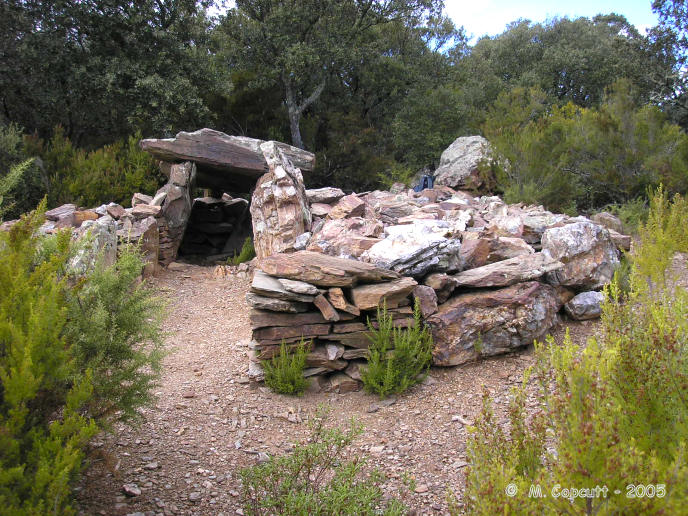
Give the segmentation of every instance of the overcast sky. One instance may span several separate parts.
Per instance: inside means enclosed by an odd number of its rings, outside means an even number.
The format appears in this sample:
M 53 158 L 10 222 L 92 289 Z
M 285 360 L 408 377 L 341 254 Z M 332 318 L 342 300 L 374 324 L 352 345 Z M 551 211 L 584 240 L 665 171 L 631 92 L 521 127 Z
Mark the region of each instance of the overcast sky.
M 495 35 L 503 32 L 507 24 L 519 18 L 524 18 L 536 22 L 541 22 L 553 17 L 564 17 L 575 18 L 583 16 L 590 18 L 598 14 L 608 14 L 612 12 L 623 15 L 643 34 L 645 29 L 655 25 L 658 21 L 651 9 L 651 0 L 571 0 L 567 1 L 551 0 L 445 0 L 446 12 L 458 27 L 463 25 L 468 35 L 477 38 L 484 35 Z

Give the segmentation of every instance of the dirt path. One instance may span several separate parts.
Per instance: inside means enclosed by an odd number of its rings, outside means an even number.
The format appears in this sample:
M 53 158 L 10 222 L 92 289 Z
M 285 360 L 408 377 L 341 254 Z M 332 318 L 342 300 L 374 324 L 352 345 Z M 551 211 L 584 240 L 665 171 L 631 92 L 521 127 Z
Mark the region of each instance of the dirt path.
M 391 478 L 386 487 L 393 496 L 402 491 L 402 500 L 421 514 L 445 514 L 447 491 L 452 490 L 461 498 L 464 480 L 466 431 L 461 421 L 472 421 L 480 408 L 482 388 L 484 384 L 493 396 L 496 412 L 503 418 L 510 388 L 520 381 L 522 371 L 533 362 L 532 346 L 522 351 L 462 367 L 432 370 L 428 380 L 388 406 L 379 406 L 377 397 L 361 392 L 341 395 L 322 393 L 296 398 L 274 394 L 267 387 L 248 384 L 245 378 L 250 332 L 245 294 L 249 283 L 235 278 L 215 279 L 211 269 L 193 266 L 184 271 L 164 272 L 154 283 L 171 302 L 166 357 L 156 405 L 144 411 L 144 421 L 138 429 L 121 428 L 116 438 L 103 437 L 94 454 L 94 465 L 87 470 L 77 496 L 84 514 L 123 515 L 129 514 L 240 515 L 238 469 L 257 463 L 257 453 L 282 454 L 309 433 L 305 421 L 323 403 L 332 406 L 334 421 L 344 426 L 352 416 L 366 427 L 354 446 Z M 575 340 L 581 342 L 596 329 L 596 323 L 568 323 Z M 404 474 L 415 478 L 416 489 L 411 493 L 401 481 Z M 122 492 L 126 483 L 133 491 L 141 493 L 130 498 Z

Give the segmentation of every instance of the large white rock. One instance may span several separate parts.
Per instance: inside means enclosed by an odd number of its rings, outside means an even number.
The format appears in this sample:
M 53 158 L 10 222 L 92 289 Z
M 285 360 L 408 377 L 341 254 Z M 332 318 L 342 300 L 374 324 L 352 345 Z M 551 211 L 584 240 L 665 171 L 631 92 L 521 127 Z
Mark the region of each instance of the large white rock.
M 546 275 L 548 283 L 587 290 L 597 289 L 611 282 L 614 272 L 620 263 L 617 249 L 610 236 L 608 230 L 587 220 L 581 220 L 564 226 L 547 229 L 542 236 L 542 252 L 564 263 L 564 267 Z
M 439 166 L 434 172 L 435 184 L 444 185 L 454 188 L 478 188 L 482 183 L 478 171 L 478 163 L 489 155 L 489 142 L 481 136 L 458 137 L 442 154 Z
M 459 254 L 461 244 L 458 238 L 449 238 L 451 225 L 445 221 L 427 220 L 417 220 L 410 224 L 389 226 L 385 229 L 386 237 L 361 255 L 361 259 L 380 267 L 396 271 L 403 275 L 418 277 L 422 276 L 432 271 L 454 271 L 459 270 L 461 261 Z

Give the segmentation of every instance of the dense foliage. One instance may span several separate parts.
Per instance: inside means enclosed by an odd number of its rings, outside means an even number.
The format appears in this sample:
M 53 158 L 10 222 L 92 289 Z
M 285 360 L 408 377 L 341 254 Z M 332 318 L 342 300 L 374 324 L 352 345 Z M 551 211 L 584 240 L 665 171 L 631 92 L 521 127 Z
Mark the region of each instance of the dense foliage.
M 424 379 L 425 375 L 431 364 L 433 343 L 430 330 L 424 325 L 418 301 L 414 308 L 413 325 L 409 328 L 400 328 L 395 326 L 392 314 L 387 312 L 386 306 L 377 309 L 377 326 L 368 321 L 371 342 L 368 351 L 367 363 L 360 373 L 366 391 L 377 394 L 382 398 L 394 394 L 400 394 Z
M 159 368 L 160 332 L 160 307 L 145 286 L 136 284 L 143 264 L 136 250 L 125 250 L 114 265 L 107 267 L 101 262 L 83 278 L 71 277 L 70 264 L 76 250 L 68 230 L 51 237 L 38 236 L 36 231 L 43 219 L 40 211 L 29 215 L 6 232 L 0 232 L 0 418 L 0 502 L 3 514 L 71 514 L 71 486 L 82 467 L 86 443 L 103 427 L 116 419 L 132 417 L 148 399 Z
M 306 357 L 310 348 L 310 343 L 300 342 L 295 346 L 289 346 L 283 341 L 280 347 L 280 352 L 269 360 L 262 362 L 265 376 L 264 378 L 265 384 L 275 392 L 282 394 L 295 395 L 301 395 L 304 393 L 308 383 L 303 374 L 306 364 Z
M 506 202 L 541 203 L 554 210 L 576 212 L 615 203 L 622 204 L 644 195 L 649 186 L 653 188 L 662 183 L 673 193 L 688 191 L 688 136 L 677 126 L 670 123 L 658 107 L 650 105 L 636 107 L 633 100 L 633 92 L 628 81 L 619 81 L 611 88 L 598 109 L 578 107 L 571 102 L 561 106 L 551 104 L 549 97 L 542 90 L 517 88 L 501 94 L 487 115 L 484 132 L 499 158 L 495 167 Z
M 327 412 L 322 407 L 309 424 L 312 433 L 306 443 L 295 445 L 290 454 L 274 458 L 263 464 L 241 470 L 244 508 L 245 514 L 254 516 L 271 514 L 286 515 L 329 515 L 338 514 L 361 515 L 397 515 L 406 514 L 406 509 L 398 500 L 383 498 L 382 484 L 384 477 L 378 472 L 364 473 L 365 459 L 359 456 L 349 459 L 348 452 L 353 440 L 363 432 L 362 426 L 352 421 L 349 429 L 327 428 Z
M 0 71 L 0 124 L 33 135 L 11 165 L 41 156 L 25 173 L 25 184 L 8 218 L 32 208 L 47 193 L 50 206 L 68 200 L 90 205 L 107 200 L 125 202 L 135 189 L 151 194 L 160 179 L 151 162 L 136 154 L 134 141 L 140 135 L 161 137 L 207 125 L 229 133 L 290 142 L 317 153 L 317 169 L 306 177 L 309 186 L 336 186 L 363 191 L 398 180 L 411 181 L 420 169 L 437 166 L 442 151 L 459 135 L 480 134 L 493 138 L 496 130 L 513 131 L 531 123 L 522 138 L 507 142 L 497 134 L 498 151 L 515 160 L 506 179 L 511 200 L 545 202 L 550 208 L 586 209 L 645 195 L 644 187 L 662 179 L 671 191 L 686 192 L 686 156 L 678 132 L 688 124 L 686 104 L 686 10 L 682 2 L 666 0 L 652 2 L 661 23 L 644 36 L 620 14 L 599 15 L 593 18 L 553 19 L 538 24 L 523 19 L 508 25 L 504 33 L 469 44 L 465 31 L 443 15 L 441 0 L 406 0 L 398 2 L 240 0 L 227 10 L 205 0 L 46 2 L 15 0 L 0 5 L 0 42 L 4 51 Z M 0 178 L 11 171 L 4 155 L 0 157 Z M 639 143 L 624 153 L 618 150 L 632 139 Z M 676 143 L 676 151 L 669 161 L 664 151 Z M 534 102 L 534 117 L 523 110 Z M 625 95 L 619 95 L 619 79 L 623 80 Z
M 550 339 L 547 345 L 536 346 L 535 393 L 528 385 L 529 372 L 520 388 L 513 390 L 509 406 L 509 427 L 505 430 L 495 419 L 488 393 L 468 445 L 471 468 L 467 478 L 465 502 L 471 514 L 563 512 L 570 514 L 683 513 L 688 499 L 688 463 L 686 454 L 688 443 L 688 292 L 676 284 L 669 266 L 675 251 L 688 252 L 685 227 L 688 222 L 688 203 L 679 196 L 670 201 L 662 190 L 652 198 L 650 215 L 640 234 L 641 243 L 632 253 L 628 291 L 622 297 L 618 277 L 606 291 L 601 336 L 590 338 L 583 350 L 567 336 L 561 346 Z M 562 491 L 562 487 L 591 490 L 579 497 Z M 532 496 L 538 485 L 545 496 Z M 597 486 L 608 491 L 594 494 Z

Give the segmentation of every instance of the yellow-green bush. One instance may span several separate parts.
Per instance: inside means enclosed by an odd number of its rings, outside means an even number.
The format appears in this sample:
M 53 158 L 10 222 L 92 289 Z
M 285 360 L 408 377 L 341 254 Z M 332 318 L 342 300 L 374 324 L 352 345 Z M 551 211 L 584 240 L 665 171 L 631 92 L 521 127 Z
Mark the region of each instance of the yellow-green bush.
M 377 309 L 377 328 L 368 320 L 371 342 L 368 352 L 368 362 L 360 374 L 366 391 L 377 394 L 382 398 L 394 394 L 400 394 L 421 381 L 429 369 L 432 359 L 432 335 L 423 322 L 418 301 L 414 307 L 414 325 L 409 328 L 400 328 L 395 326 L 392 315 L 387 312 L 386 306 Z
M 37 229 L 43 221 L 44 202 L 40 210 L 25 217 L 7 232 L 0 232 L 0 503 L 2 514 L 17 515 L 72 514 L 71 488 L 83 466 L 85 445 L 102 427 L 117 418 L 129 416 L 147 400 L 158 369 L 160 337 L 158 310 L 146 286 L 136 286 L 142 263 L 138 255 L 125 250 L 115 265 L 108 268 L 101 265 L 78 280 L 69 276 L 69 262 L 76 250 L 68 230 L 51 237 L 39 236 Z
M 466 509 L 473 514 L 650 514 L 683 514 L 688 499 L 688 292 L 667 279 L 668 266 L 674 251 L 688 251 L 686 232 L 688 205 L 679 196 L 670 202 L 661 190 L 652 198 L 648 222 L 641 230 L 641 243 L 632 255 L 629 291 L 622 297 L 616 281 L 608 288 L 603 310 L 601 337 L 591 338 L 582 350 L 567 336 L 559 346 L 550 337 L 546 345 L 536 345 L 535 387 L 536 411 L 529 417 L 526 410 L 527 374 L 523 386 L 513 390 L 509 408 L 509 429 L 502 429 L 493 415 L 488 395 L 467 445 L 471 466 L 467 476 L 465 497 Z M 561 496 L 563 488 L 593 489 L 588 497 Z M 543 497 L 533 496 L 540 487 Z
M 314 418 L 309 421 L 311 435 L 306 443 L 297 444 L 289 455 L 273 458 L 266 463 L 241 470 L 242 495 L 245 514 L 254 516 L 279 514 L 284 515 L 322 516 L 337 515 L 382 515 L 389 516 L 407 514 L 407 508 L 398 500 L 385 497 L 381 488 L 384 478 L 377 470 L 365 473 L 366 460 L 358 455 L 352 458 L 348 456 L 349 448 L 356 437 L 362 433 L 363 428 L 353 421 L 347 430 L 326 427 L 328 412 L 321 407 Z

